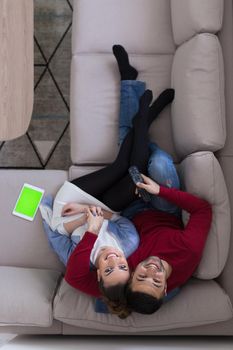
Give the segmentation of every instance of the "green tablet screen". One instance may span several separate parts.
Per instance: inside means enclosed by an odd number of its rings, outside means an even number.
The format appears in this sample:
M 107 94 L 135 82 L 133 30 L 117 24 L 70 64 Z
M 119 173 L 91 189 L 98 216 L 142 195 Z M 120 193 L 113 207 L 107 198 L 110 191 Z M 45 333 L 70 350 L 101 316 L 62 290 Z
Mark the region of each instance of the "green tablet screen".
M 44 191 L 38 188 L 32 186 L 24 185 L 24 186 L 17 201 L 14 211 L 14 214 L 18 215 L 17 214 L 28 217 L 33 219 L 35 215 L 43 195 Z

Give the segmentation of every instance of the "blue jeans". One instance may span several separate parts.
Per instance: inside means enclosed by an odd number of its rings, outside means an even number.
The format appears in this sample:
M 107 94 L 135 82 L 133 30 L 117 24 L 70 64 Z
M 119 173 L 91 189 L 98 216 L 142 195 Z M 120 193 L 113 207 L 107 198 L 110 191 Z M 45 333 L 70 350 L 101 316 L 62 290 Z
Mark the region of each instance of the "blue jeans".
M 119 144 L 121 144 L 127 134 L 132 127 L 132 119 L 137 112 L 139 107 L 139 100 L 145 90 L 146 86 L 144 82 L 133 80 L 123 80 L 121 83 L 121 98 L 120 107 L 119 130 Z M 179 178 L 171 156 L 154 143 L 150 143 L 149 146 L 150 152 L 150 156 L 148 164 L 148 176 L 161 185 L 168 187 L 180 189 L 180 185 Z M 154 196 L 149 204 L 147 204 L 140 199 L 135 201 L 123 211 L 123 215 L 130 219 L 138 212 L 146 209 L 153 208 L 180 216 L 181 210 L 175 205 L 158 196 Z
M 121 80 L 120 103 L 119 128 L 119 144 L 121 144 L 127 134 L 132 127 L 132 120 L 134 116 L 138 111 L 139 107 L 139 99 L 143 94 L 145 90 L 146 86 L 144 82 L 139 81 L 135 80 Z

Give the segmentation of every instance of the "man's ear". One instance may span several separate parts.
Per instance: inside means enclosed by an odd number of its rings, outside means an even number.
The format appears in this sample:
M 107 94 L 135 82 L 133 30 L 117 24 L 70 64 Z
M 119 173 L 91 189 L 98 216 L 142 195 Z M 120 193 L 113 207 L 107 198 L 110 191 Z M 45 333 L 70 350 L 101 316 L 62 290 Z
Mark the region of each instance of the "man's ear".
M 164 289 L 164 295 L 167 296 L 167 282 Z
M 97 279 L 99 283 L 101 279 L 100 271 L 101 270 L 97 269 Z

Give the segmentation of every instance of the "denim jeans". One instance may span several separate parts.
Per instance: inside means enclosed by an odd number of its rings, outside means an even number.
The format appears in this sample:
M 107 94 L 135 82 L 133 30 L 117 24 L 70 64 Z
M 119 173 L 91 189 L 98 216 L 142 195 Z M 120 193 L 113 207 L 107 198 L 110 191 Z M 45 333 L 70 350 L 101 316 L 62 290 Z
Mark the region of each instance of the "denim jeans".
M 138 111 L 139 107 L 139 99 L 143 94 L 145 90 L 146 86 L 144 82 L 139 81 L 135 80 L 121 80 L 120 103 L 119 128 L 119 144 L 121 144 L 127 134 L 132 127 L 132 120 L 134 116 Z
M 145 90 L 146 86 L 144 82 L 133 80 L 123 80 L 121 83 L 121 98 L 120 107 L 119 130 L 119 143 L 123 143 L 122 142 L 129 131 L 132 127 L 132 119 L 137 112 L 139 107 L 139 100 Z M 150 156 L 148 164 L 148 176 L 161 185 L 168 187 L 180 189 L 180 184 L 176 169 L 171 156 L 154 143 L 150 143 L 148 146 L 150 150 Z M 181 211 L 177 206 L 157 196 L 153 196 L 150 203 L 148 205 L 140 199 L 135 201 L 123 211 L 123 215 L 130 219 L 138 212 L 146 209 L 153 208 L 167 212 L 179 216 Z

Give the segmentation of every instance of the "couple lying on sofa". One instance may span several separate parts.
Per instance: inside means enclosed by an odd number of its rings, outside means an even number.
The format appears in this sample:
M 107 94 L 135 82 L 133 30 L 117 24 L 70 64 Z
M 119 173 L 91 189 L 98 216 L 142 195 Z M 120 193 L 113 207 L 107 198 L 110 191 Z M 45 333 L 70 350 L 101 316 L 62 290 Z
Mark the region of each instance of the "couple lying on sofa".
M 211 206 L 204 200 L 179 190 L 179 180 L 171 157 L 154 144 L 148 147 L 148 129 L 154 119 L 174 99 L 174 92 L 171 88 L 163 91 L 150 107 L 152 92 L 145 89 L 145 83 L 136 80 L 138 71 L 129 64 L 127 53 L 121 45 L 115 45 L 112 50 L 116 58 L 121 76 L 120 142 L 121 146 L 116 160 L 105 168 L 73 180 L 71 186 L 94 197 L 105 205 L 82 205 L 75 203 L 69 203 L 63 206 L 61 213 L 64 218 L 78 213 L 77 219 L 62 223 L 62 229 L 53 231 L 49 230 L 48 223 L 44 222 L 50 243 L 61 259 L 67 265 L 65 280 L 73 287 L 98 298 L 103 296 L 112 312 L 124 318 L 131 310 L 149 315 L 159 309 L 167 292 L 169 292 L 182 285 L 190 278 L 200 261 L 211 222 Z M 135 186 L 127 172 L 131 165 L 136 165 L 141 173 L 147 174 L 151 177 L 143 175 L 144 183 L 138 183 L 136 187 L 145 189 L 152 196 L 149 205 L 136 197 Z M 180 207 L 190 213 L 189 223 L 184 228 L 180 214 Z M 112 213 L 109 209 L 122 212 L 124 217 Z M 79 231 L 76 237 L 71 232 Z M 137 231 L 140 239 L 139 246 Z M 130 218 L 132 222 L 125 218 Z

